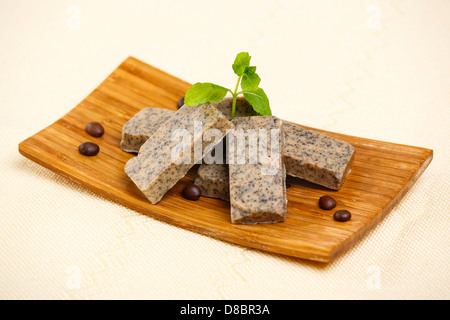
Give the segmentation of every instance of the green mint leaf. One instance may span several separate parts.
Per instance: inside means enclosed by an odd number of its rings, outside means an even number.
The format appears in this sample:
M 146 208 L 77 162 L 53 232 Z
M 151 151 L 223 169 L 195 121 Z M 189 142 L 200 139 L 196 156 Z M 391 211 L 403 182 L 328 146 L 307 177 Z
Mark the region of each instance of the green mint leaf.
M 227 93 L 230 90 L 221 86 L 210 83 L 196 83 L 188 89 L 185 95 L 184 103 L 188 106 L 197 106 L 201 104 L 217 102 L 223 99 Z
M 236 75 L 241 76 L 243 75 L 246 68 L 249 67 L 250 63 L 250 59 L 251 59 L 250 55 L 246 52 L 240 52 L 242 53 L 238 53 L 232 66 L 233 70 L 234 71 Z
M 257 88 L 250 91 L 247 91 L 243 92 L 244 97 L 258 114 L 264 116 L 270 116 L 272 115 L 269 103 L 269 100 L 263 89 L 259 88 Z
M 256 71 L 256 66 L 248 66 L 250 67 L 246 67 L 244 71 L 244 74 L 249 75 L 251 75 L 255 73 Z
M 259 85 L 261 80 L 259 76 L 255 73 L 256 69 L 256 67 L 247 67 L 244 72 L 243 77 L 242 75 L 241 88 L 245 91 L 250 91 L 258 88 Z

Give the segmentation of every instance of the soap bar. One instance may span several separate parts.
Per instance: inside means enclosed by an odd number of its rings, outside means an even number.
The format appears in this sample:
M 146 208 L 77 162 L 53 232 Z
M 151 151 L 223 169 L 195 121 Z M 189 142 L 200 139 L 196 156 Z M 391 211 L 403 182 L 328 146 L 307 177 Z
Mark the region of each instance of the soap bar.
M 198 169 L 196 178 L 194 184 L 200 188 L 202 196 L 221 199 L 229 201 L 229 175 L 228 164 L 201 164 Z
M 203 164 L 199 166 L 194 184 L 200 188 L 202 196 L 217 198 L 229 201 L 229 176 L 228 165 L 224 164 Z
M 254 111 L 252 106 L 242 97 L 238 97 L 236 101 L 236 105 L 235 118 L 242 117 L 257 116 L 258 114 Z M 218 110 L 222 112 L 227 119 L 231 120 L 233 97 L 225 97 L 220 101 L 213 104 Z
M 339 190 L 345 181 L 351 169 L 354 159 L 355 153 L 355 149 L 350 143 L 310 130 L 305 129 L 296 125 L 283 120 L 284 147 L 283 152 L 283 159 L 288 175 L 304 179 L 310 182 L 335 190 Z
M 228 135 L 229 187 L 231 211 L 231 222 L 235 224 L 248 224 L 281 222 L 285 220 L 287 208 L 286 187 L 285 183 L 286 173 L 282 158 L 283 136 L 281 132 L 282 121 L 272 116 L 256 116 L 252 117 L 235 118 L 233 122 L 235 129 L 231 130 Z M 256 146 L 257 152 L 253 152 Z
M 210 103 L 194 107 L 184 106 L 176 112 L 154 132 L 151 136 L 141 147 L 137 156 L 130 159 L 125 166 L 125 172 L 153 205 L 159 202 L 166 192 L 174 186 L 196 163 L 218 143 L 222 140 L 228 130 L 233 128 L 233 124 L 229 121 Z M 209 139 L 204 139 L 203 135 L 206 131 L 216 133 Z
M 122 130 L 121 149 L 127 152 L 138 153 L 140 148 L 157 129 L 175 113 L 175 111 L 167 109 L 149 107 L 142 110 L 136 114 L 124 125 Z

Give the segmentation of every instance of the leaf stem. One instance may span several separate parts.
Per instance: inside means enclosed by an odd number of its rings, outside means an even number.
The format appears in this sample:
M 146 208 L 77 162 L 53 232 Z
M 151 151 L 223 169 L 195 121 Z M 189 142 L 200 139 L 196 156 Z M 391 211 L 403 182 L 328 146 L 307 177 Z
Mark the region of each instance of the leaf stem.
M 233 97 L 232 112 L 231 119 L 234 119 L 235 116 L 236 108 L 237 97 L 239 93 L 237 92 L 239 87 L 240 82 L 241 80 L 242 76 L 243 75 L 239 76 L 235 89 L 234 93 L 232 93 Z

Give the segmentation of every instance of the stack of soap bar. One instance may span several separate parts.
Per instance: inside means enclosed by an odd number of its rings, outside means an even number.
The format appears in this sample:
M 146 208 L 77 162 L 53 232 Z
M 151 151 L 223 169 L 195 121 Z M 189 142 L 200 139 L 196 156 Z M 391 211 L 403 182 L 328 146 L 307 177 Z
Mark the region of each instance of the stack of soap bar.
M 355 148 L 350 144 L 344 141 L 310 130 L 305 129 L 296 125 L 283 120 L 283 133 L 284 137 L 283 160 L 288 175 L 298 177 L 333 190 L 339 190 L 345 181 L 351 169 L 353 163 L 355 152 Z M 227 194 L 226 190 L 228 185 L 227 164 L 202 164 L 198 170 L 198 176 L 194 183 L 202 190 L 202 195 L 209 197 L 227 199 Z M 256 114 L 245 99 L 237 99 L 236 118 L 240 117 L 255 116 Z M 228 119 L 231 119 L 232 98 L 225 98 L 221 101 L 214 104 Z
M 142 110 L 133 116 L 123 127 L 122 132 L 121 149 L 127 152 L 138 153 L 140 148 L 157 129 L 176 112 L 168 109 L 166 109 L 149 107 Z
M 235 129 L 231 131 L 228 136 L 229 155 L 229 187 L 231 211 L 231 222 L 235 224 L 248 224 L 281 222 L 285 220 L 287 205 L 285 180 L 286 176 L 285 168 L 282 159 L 283 136 L 281 132 L 282 121 L 277 118 L 270 116 L 256 116 L 252 117 L 235 118 L 233 122 Z M 247 135 L 250 130 L 258 131 L 257 140 L 252 142 Z M 251 149 L 255 145 L 259 146 L 257 156 L 250 155 Z M 270 162 L 264 160 L 260 155 L 261 150 L 266 155 L 270 155 Z M 259 129 L 267 130 L 267 133 L 260 133 Z M 241 137 L 244 142 L 240 145 L 238 141 Z M 276 140 L 272 140 L 272 129 Z M 264 139 L 267 143 L 262 143 Z
M 345 181 L 350 172 L 354 160 L 355 148 L 350 144 L 344 141 L 327 136 L 311 130 L 307 130 L 296 125 L 283 121 L 282 129 L 284 137 L 283 159 L 286 169 L 286 174 L 292 176 L 298 177 L 333 190 L 339 190 Z M 202 164 L 197 171 L 200 173 L 194 183 L 202 189 L 202 195 L 217 198 L 226 199 L 226 193 L 222 191 L 219 195 L 216 190 L 226 190 L 229 183 L 226 168 L 227 164 L 213 164 L 215 165 Z
M 195 107 L 183 106 L 158 128 L 141 147 L 137 156 L 129 160 L 125 166 L 125 172 L 148 199 L 153 204 L 158 203 L 165 193 L 183 178 L 196 161 L 195 148 L 200 144 L 201 158 L 210 151 L 224 137 L 228 130 L 233 128 L 232 123 L 226 119 L 212 104 L 205 104 Z M 213 137 L 213 141 L 203 140 L 203 133 L 210 129 L 216 129 L 217 136 Z M 180 141 L 181 136 L 175 139 L 173 135 L 177 132 L 184 133 L 184 137 L 189 139 L 188 151 Z M 193 132 L 200 127 L 202 132 Z
M 124 125 L 122 130 L 121 149 L 127 152 L 138 153 L 140 148 L 157 129 L 175 113 L 173 110 L 160 108 L 149 107 L 142 110 L 136 114 Z M 238 117 L 253 116 L 257 114 L 246 100 L 238 97 L 236 105 L 236 116 Z M 231 119 L 231 109 L 233 100 L 231 97 L 227 97 L 218 102 L 212 104 L 221 112 L 222 112 L 227 119 Z
M 224 162 L 220 164 L 216 163 L 210 164 L 201 164 L 198 169 L 196 178 L 194 184 L 200 188 L 202 195 L 207 197 L 218 198 L 229 201 L 229 176 L 228 164 L 222 164 L 226 162 L 226 156 L 219 158 Z M 235 117 L 244 117 L 257 116 L 257 113 L 254 111 L 252 106 L 243 98 L 237 98 L 236 105 L 236 112 Z M 227 119 L 231 121 L 233 97 L 226 97 L 220 101 L 213 104 L 218 110 L 222 112 Z M 224 151 L 226 147 L 226 136 L 223 142 Z

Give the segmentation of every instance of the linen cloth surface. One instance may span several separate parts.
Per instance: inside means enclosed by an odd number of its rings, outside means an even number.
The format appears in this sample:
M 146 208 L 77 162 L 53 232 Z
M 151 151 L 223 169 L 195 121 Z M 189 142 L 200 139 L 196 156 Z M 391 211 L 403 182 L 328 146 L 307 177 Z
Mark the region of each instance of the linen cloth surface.
M 0 173 L 0 299 L 450 299 L 449 245 L 450 67 L 450 1 L 381 0 L 315 1 L 276 0 L 268 1 L 174 1 L 0 0 Z M 191 83 L 207 81 L 232 87 L 236 80 L 231 68 L 235 54 L 247 50 L 262 79 L 261 85 L 269 97 L 274 116 L 308 126 L 373 139 L 434 149 L 434 158 L 429 167 L 397 206 L 367 236 L 328 265 L 268 253 L 220 241 L 160 222 L 103 198 L 21 156 L 18 151 L 18 143 L 54 122 L 78 104 L 128 56 L 133 56 Z

